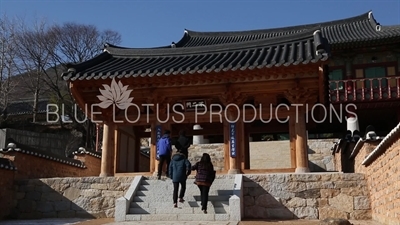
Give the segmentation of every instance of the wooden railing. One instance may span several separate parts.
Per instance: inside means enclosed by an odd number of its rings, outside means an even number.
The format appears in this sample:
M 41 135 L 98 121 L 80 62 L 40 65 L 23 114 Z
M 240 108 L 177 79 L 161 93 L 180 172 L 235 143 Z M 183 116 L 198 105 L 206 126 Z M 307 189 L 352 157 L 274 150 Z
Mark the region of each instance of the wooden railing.
M 335 80 L 329 81 L 329 98 L 332 103 L 345 102 L 355 102 L 376 101 L 387 100 L 400 99 L 400 76 L 390 76 L 392 77 L 372 78 L 355 79 L 341 80 Z

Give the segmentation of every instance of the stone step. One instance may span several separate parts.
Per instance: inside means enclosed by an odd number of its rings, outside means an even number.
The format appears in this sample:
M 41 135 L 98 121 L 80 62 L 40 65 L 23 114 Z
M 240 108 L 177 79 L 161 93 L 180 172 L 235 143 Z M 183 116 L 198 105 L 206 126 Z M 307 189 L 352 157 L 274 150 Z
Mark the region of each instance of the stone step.
M 140 190 L 136 192 L 136 196 L 161 196 L 170 194 L 172 197 L 173 191 L 173 189 L 167 189 L 165 190 Z M 211 190 L 209 191 L 209 195 L 216 195 L 220 196 L 227 195 L 233 195 L 233 191 L 231 190 L 224 190 L 218 189 L 216 190 Z M 198 188 L 194 189 L 189 189 L 187 188 L 185 192 L 185 196 L 198 195 L 200 195 L 200 192 Z M 178 193 L 178 195 L 180 191 L 179 189 Z
M 162 186 L 164 185 L 157 186 L 141 185 L 138 190 L 141 191 L 147 191 L 157 193 L 163 192 L 164 193 L 165 191 L 172 192 L 173 190 L 173 186 L 171 183 L 170 185 Z M 220 185 L 222 186 L 212 186 L 210 187 L 210 191 L 218 191 L 216 190 L 225 191 L 232 191 L 234 187 L 230 186 L 226 186 Z M 199 191 L 199 189 L 197 186 L 193 185 L 187 185 L 186 187 L 186 191 Z
M 134 196 L 133 201 L 134 202 L 170 202 L 172 198 L 172 194 L 168 194 L 170 195 L 149 196 Z M 215 202 L 224 201 L 229 201 L 229 198 L 232 196 L 226 195 L 220 196 L 214 195 L 210 195 L 208 200 L 211 201 L 217 201 Z M 189 196 L 189 195 L 185 197 L 186 202 L 187 201 L 200 201 L 200 195 Z
M 179 205 L 179 203 L 177 208 L 174 208 L 172 202 L 171 204 L 170 202 L 169 207 L 163 207 L 143 208 L 130 208 L 129 210 L 129 214 L 203 214 L 201 207 L 185 207 Z M 229 211 L 229 207 L 207 207 L 207 209 L 208 213 L 213 214 L 227 214 Z
M 125 218 L 127 222 L 128 221 L 227 221 L 231 220 L 229 214 L 213 214 L 207 213 L 209 214 L 127 214 Z
M 170 201 L 166 202 L 133 202 L 130 204 L 130 208 L 159 208 L 157 207 L 164 208 L 170 208 L 174 205 L 171 198 Z M 222 208 L 229 209 L 229 201 L 208 201 L 207 208 L 207 209 Z M 183 208 L 195 208 L 200 210 L 201 208 L 201 201 L 189 201 L 185 199 L 185 202 L 181 203 L 178 202 L 178 207 Z
M 172 184 L 172 180 L 168 178 L 169 179 L 155 180 L 143 180 L 141 181 L 141 185 L 157 185 L 166 184 L 164 183 Z M 221 184 L 228 185 L 234 185 L 234 180 L 228 179 L 230 180 L 226 180 L 220 179 L 222 180 L 215 180 L 213 183 L 213 185 L 217 185 Z M 194 184 L 195 180 L 193 179 L 189 179 L 185 182 L 188 184 Z

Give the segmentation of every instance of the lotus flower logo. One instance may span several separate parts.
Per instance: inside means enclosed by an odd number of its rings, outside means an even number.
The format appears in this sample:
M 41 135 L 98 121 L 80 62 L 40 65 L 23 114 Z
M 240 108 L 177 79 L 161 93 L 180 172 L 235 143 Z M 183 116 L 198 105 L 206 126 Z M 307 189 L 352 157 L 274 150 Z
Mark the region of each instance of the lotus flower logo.
M 128 86 L 129 85 L 123 86 L 120 80 L 118 84 L 113 77 L 112 83 L 111 81 L 111 86 L 104 84 L 103 85 L 104 89 L 99 89 L 101 95 L 97 95 L 98 99 L 102 102 L 98 105 L 102 108 L 107 108 L 112 104 L 116 105 L 119 109 L 125 109 L 129 107 L 132 103 L 133 97 L 130 97 L 132 90 L 127 90 Z

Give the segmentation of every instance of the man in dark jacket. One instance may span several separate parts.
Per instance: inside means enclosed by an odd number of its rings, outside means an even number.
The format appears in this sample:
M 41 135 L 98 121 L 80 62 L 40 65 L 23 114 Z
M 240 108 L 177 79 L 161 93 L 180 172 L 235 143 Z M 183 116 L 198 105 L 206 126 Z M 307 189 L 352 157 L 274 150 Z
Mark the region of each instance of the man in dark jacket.
M 158 170 L 158 174 L 157 175 L 158 179 L 162 179 L 161 178 L 162 171 L 163 167 L 165 161 L 167 165 L 166 170 L 166 175 L 167 177 L 169 173 L 168 172 L 169 166 L 171 159 L 172 148 L 170 136 L 170 131 L 168 130 L 166 130 L 164 134 L 160 139 L 157 144 L 157 157 L 159 160 Z
M 173 184 L 173 201 L 175 209 L 177 207 L 178 195 L 179 184 L 181 184 L 181 189 L 179 195 L 179 202 L 184 202 L 183 198 L 185 194 L 187 176 L 190 175 L 191 171 L 191 164 L 187 159 L 184 154 L 182 154 L 179 150 L 178 153 L 173 156 L 171 162 L 169 166 L 169 175 L 172 180 Z
M 179 137 L 175 145 L 176 149 L 181 152 L 181 153 L 185 155 L 186 158 L 188 158 L 188 148 L 189 148 L 191 143 L 190 142 L 189 138 L 186 136 L 186 132 L 183 130 L 182 129 L 179 133 Z

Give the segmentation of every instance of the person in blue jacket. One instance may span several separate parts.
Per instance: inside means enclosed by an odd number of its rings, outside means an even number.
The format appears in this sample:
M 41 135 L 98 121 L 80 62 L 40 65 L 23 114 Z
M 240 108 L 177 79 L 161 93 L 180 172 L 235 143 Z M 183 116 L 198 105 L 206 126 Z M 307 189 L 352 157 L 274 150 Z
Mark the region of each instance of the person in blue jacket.
M 178 201 L 178 193 L 179 185 L 180 183 L 181 187 L 179 195 L 179 202 L 183 203 L 184 201 L 184 197 L 186 189 L 186 184 L 187 176 L 190 175 L 191 171 L 191 164 L 187 159 L 185 155 L 185 154 L 180 151 L 178 151 L 172 158 L 171 162 L 169 166 L 169 175 L 172 180 L 173 184 L 173 198 L 174 208 L 178 207 L 177 203 Z
M 164 134 L 159 140 L 157 144 L 157 158 L 159 161 L 158 169 L 158 173 L 157 175 L 158 179 L 161 179 L 162 170 L 163 168 L 164 162 L 166 162 L 166 174 L 167 178 L 169 174 L 168 172 L 170 161 L 171 161 L 172 147 L 170 136 L 170 131 L 168 130 L 167 129 L 164 133 Z

